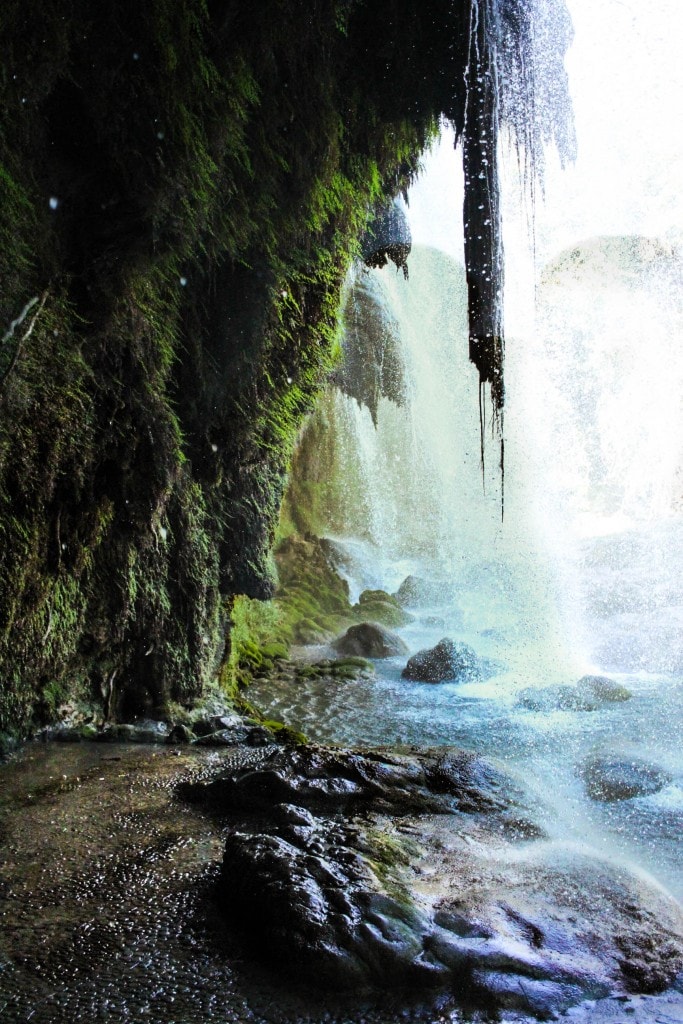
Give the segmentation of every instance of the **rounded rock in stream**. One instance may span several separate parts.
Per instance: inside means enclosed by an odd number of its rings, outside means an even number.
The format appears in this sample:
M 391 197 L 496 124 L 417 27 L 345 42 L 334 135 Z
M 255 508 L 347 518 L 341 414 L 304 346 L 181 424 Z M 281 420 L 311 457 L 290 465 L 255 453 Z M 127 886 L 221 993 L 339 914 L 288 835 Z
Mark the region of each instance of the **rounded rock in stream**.
M 422 650 L 410 658 L 402 673 L 402 677 L 414 681 L 432 683 L 438 683 L 450 680 L 474 680 L 483 678 L 483 665 L 476 653 L 469 645 L 444 638 L 434 648 Z
M 580 767 L 579 772 L 590 798 L 599 802 L 608 803 L 651 795 L 658 792 L 671 781 L 671 776 L 659 767 L 639 759 L 600 757 L 595 757 L 588 760 Z
M 335 640 L 331 645 L 336 652 L 345 656 L 357 656 L 374 659 L 386 658 L 408 653 L 408 647 L 397 634 L 376 623 L 366 622 L 351 627 L 340 637 Z
M 577 682 L 577 691 L 592 694 L 594 699 L 602 703 L 621 703 L 630 699 L 632 695 L 627 688 L 609 677 L 594 675 L 585 675 Z

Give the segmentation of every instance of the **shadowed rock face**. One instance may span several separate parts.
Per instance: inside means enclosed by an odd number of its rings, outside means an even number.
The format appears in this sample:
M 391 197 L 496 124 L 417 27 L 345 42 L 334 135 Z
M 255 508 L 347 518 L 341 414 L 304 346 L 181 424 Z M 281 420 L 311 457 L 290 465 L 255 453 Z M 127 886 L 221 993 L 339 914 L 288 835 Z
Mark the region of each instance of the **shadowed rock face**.
M 378 211 L 361 242 L 361 250 L 364 262 L 370 267 L 384 267 L 390 259 L 398 269 L 402 269 L 405 278 L 408 278 L 407 259 L 411 251 L 412 241 L 409 225 L 402 209 L 396 202 Z
M 683 917 L 676 902 L 637 879 L 566 845 L 546 842 L 520 806 L 518 792 L 503 774 L 477 757 L 455 750 L 414 750 L 398 754 L 383 751 L 331 750 L 314 746 L 272 752 L 256 769 L 237 768 L 208 784 L 187 787 L 184 794 L 218 816 L 229 829 L 216 898 L 252 954 L 306 984 L 359 994 L 398 988 L 445 994 L 456 1003 L 521 1010 L 544 1019 L 584 1000 L 632 991 L 658 991 L 670 983 L 682 966 Z

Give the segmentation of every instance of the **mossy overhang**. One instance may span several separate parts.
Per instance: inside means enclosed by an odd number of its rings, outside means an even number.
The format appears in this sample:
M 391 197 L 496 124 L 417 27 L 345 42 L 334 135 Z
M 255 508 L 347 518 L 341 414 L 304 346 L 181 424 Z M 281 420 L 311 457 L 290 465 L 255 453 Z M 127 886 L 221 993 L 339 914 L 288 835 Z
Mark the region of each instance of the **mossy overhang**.
M 102 0 L 95 9 L 85 0 L 47 0 L 39 6 L 8 0 L 1 9 L 0 126 L 0 662 L 0 729 L 25 729 L 38 713 L 47 715 L 80 688 L 90 689 L 113 715 L 198 696 L 225 657 L 225 630 L 234 594 L 266 597 L 273 591 L 269 552 L 295 434 L 333 366 L 342 283 L 371 212 L 408 187 L 443 115 L 464 133 L 471 3 L 323 0 L 315 5 L 268 0 L 256 5 L 239 0 Z

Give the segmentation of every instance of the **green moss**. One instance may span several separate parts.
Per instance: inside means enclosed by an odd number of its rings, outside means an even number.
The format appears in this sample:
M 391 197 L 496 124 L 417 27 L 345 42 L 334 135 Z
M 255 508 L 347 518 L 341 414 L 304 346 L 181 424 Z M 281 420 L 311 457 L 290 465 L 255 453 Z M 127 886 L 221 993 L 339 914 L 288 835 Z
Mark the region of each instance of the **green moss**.
M 409 881 L 406 874 L 406 869 L 419 853 L 419 846 L 409 839 L 389 834 L 376 828 L 364 829 L 360 845 L 363 853 L 373 871 L 381 882 L 386 892 L 409 912 L 414 908 L 414 902 Z
M 353 612 L 359 621 L 376 622 L 391 628 L 399 628 L 414 620 L 412 616 L 394 603 L 389 601 L 381 600 L 364 600 L 353 606 Z
M 302 732 L 295 730 L 280 722 L 269 719 L 265 719 L 260 723 L 267 729 L 281 742 L 288 745 L 299 746 L 307 744 L 309 739 Z
M 275 552 L 280 583 L 277 593 L 276 603 L 280 613 L 284 636 L 292 643 L 309 643 L 322 642 L 335 636 L 355 621 L 349 598 L 348 584 L 342 580 L 329 563 L 323 547 L 318 539 L 311 535 L 304 538 L 292 534 L 282 541 Z

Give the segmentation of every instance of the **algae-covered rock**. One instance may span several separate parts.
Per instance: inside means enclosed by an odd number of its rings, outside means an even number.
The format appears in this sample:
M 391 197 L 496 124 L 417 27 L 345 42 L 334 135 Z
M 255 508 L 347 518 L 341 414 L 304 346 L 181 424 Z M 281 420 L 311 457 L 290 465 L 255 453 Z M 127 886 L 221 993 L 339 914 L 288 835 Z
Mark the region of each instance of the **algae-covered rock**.
M 395 597 L 382 590 L 366 590 L 361 593 L 357 604 L 353 606 L 353 611 L 357 618 L 366 621 L 379 623 L 392 628 L 399 628 L 413 621 L 413 617 L 403 609 Z
M 609 677 L 596 675 L 585 675 L 576 684 L 577 690 L 590 694 L 601 703 L 619 703 L 629 700 L 632 695 L 629 689 Z
M 309 534 L 304 538 L 297 535 L 290 536 L 281 542 L 275 554 L 279 579 L 276 601 L 281 617 L 283 632 L 290 642 L 307 645 L 325 642 L 356 619 L 349 600 L 349 589 L 347 581 L 341 578 L 330 563 L 326 549 L 319 539 Z
M 482 678 L 484 674 L 484 664 L 469 645 L 444 638 L 433 648 L 420 651 L 410 659 L 402 672 L 403 678 L 420 682 L 437 683 L 449 680 L 463 681 Z
M 391 657 L 406 653 L 408 648 L 404 641 L 399 636 L 383 626 L 373 622 L 365 622 L 349 628 L 344 635 L 336 639 L 331 645 L 335 651 L 346 656 L 350 655 L 376 659 Z

